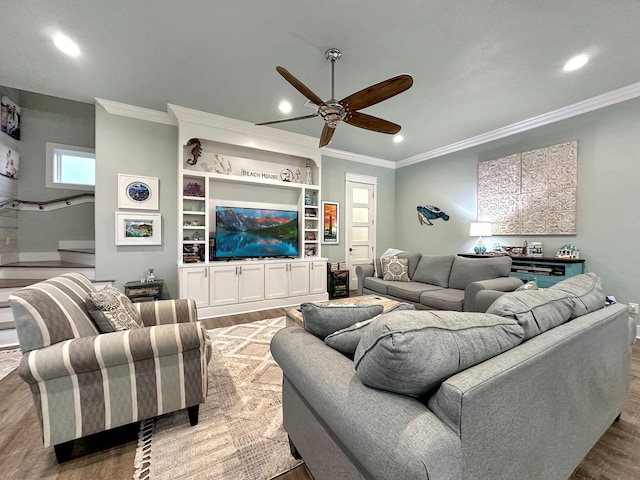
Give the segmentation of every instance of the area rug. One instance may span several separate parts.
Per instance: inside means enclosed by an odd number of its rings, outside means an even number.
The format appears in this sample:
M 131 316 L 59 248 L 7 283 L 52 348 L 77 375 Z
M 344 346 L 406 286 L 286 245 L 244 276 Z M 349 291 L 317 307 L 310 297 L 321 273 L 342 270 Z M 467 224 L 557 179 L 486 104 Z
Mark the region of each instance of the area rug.
M 0 380 L 7 376 L 10 373 L 17 368 L 22 357 L 22 352 L 18 349 L 12 349 L 10 350 L 0 350 Z
M 134 479 L 152 480 L 177 479 L 246 480 L 267 480 L 287 471 L 302 463 L 291 456 L 286 433 L 282 426 L 281 395 L 282 371 L 272 358 L 269 349 L 272 336 L 285 325 L 285 317 L 209 330 L 213 348 L 212 358 L 209 364 L 209 385 L 207 401 L 200 406 L 199 424 L 191 428 L 185 410 L 142 422 L 136 454 Z

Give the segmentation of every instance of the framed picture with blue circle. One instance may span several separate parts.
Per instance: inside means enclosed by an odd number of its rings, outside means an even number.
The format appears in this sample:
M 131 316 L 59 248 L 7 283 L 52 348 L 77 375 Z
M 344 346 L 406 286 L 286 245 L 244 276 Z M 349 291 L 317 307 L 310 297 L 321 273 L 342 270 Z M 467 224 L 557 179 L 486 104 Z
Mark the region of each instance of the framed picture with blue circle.
M 158 178 L 135 175 L 123 174 L 118 174 L 118 208 L 126 209 L 159 210 L 159 199 Z

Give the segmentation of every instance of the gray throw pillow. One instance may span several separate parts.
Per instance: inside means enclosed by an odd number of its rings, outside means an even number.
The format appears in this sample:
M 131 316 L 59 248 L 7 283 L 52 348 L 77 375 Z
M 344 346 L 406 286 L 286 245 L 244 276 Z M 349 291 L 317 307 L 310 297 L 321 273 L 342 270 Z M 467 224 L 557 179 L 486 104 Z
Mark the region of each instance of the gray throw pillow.
M 424 283 L 439 286 L 444 288 L 448 287 L 451 269 L 454 259 L 454 255 L 422 255 L 420 260 L 412 277 L 412 281 Z
M 568 321 L 571 317 L 574 302 L 569 294 L 560 290 L 529 290 L 507 293 L 501 296 L 488 308 L 487 313 L 514 319 L 521 325 L 525 332 L 525 340 L 535 336 Z
M 301 308 L 304 328 L 317 337 L 324 340 L 327 336 L 336 331 L 350 326 L 358 322 L 370 319 L 383 312 L 383 305 L 348 305 L 332 304 L 320 305 L 313 303 L 302 303 Z
M 519 287 L 515 290 L 513 291 L 533 290 L 537 290 L 539 289 L 537 284 L 536 281 L 528 281 Z
M 604 307 L 606 298 L 600 277 L 594 273 L 587 273 L 574 276 L 560 282 L 549 288 L 565 292 L 573 298 L 574 302 L 571 318 L 575 318 L 582 315 L 589 313 Z
M 483 313 L 440 311 L 404 311 L 382 315 L 367 326 L 357 347 L 354 359 L 357 375 L 363 384 L 391 392 L 418 397 L 426 394 L 437 388 L 448 377 L 510 349 L 522 342 L 524 330 L 513 320 Z
M 366 327 L 374 320 L 380 317 L 379 315 L 371 319 L 359 322 L 351 326 L 337 331 L 327 336 L 324 341 L 328 345 L 349 358 L 353 358 L 358 344 Z M 380 315 L 385 315 L 393 311 L 406 310 L 415 310 L 415 305 L 407 303 L 400 303 Z
M 99 291 L 89 293 L 85 302 L 86 307 L 88 312 L 98 327 L 101 333 L 107 333 L 141 327 L 143 326 L 138 312 L 133 305 L 130 299 L 117 289 L 111 286 L 108 286 Z

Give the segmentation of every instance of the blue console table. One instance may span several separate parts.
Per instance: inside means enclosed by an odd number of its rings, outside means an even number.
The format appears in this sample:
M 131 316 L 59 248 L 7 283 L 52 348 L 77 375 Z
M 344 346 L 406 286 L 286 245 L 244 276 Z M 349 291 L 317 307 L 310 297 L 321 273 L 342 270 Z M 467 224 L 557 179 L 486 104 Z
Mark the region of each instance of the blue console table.
M 540 288 L 547 288 L 569 277 L 584 273 L 584 259 L 545 257 L 519 256 L 512 256 L 511 276 L 519 278 L 525 282 L 530 281 L 535 281 Z M 485 258 L 490 257 L 489 255 L 458 254 L 468 258 Z

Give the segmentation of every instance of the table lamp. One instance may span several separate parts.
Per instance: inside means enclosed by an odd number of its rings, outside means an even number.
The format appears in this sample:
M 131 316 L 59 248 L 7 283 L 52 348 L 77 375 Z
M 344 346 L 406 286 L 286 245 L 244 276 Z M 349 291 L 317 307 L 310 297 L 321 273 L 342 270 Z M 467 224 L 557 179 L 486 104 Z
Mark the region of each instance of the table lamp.
M 483 243 L 482 236 L 486 237 L 491 236 L 491 224 L 486 222 L 472 222 L 470 225 L 469 236 L 478 236 L 478 241 L 474 248 L 475 254 L 482 254 L 486 252 L 486 248 Z

